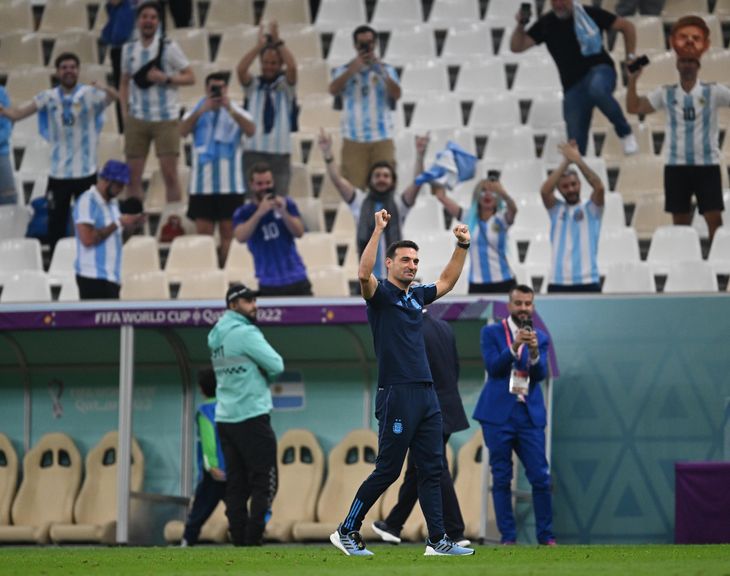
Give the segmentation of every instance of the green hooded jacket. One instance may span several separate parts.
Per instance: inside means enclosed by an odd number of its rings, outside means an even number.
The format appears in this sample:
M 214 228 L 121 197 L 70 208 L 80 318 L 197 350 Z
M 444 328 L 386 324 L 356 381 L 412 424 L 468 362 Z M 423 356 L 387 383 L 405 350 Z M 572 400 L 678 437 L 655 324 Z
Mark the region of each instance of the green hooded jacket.
M 208 344 L 217 381 L 215 418 L 217 422 L 236 423 L 269 413 L 273 406 L 269 383 L 284 371 L 283 359 L 265 339 L 260 329 L 247 318 L 239 313 L 229 309 L 221 317 L 208 335 Z

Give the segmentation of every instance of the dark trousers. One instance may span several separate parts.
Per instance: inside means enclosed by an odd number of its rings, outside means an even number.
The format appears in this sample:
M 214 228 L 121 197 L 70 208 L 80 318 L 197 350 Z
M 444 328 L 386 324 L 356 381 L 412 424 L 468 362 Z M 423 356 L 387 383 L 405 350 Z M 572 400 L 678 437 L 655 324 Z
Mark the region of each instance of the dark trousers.
M 442 497 L 443 517 L 445 531 L 453 540 L 461 540 L 464 535 L 464 523 L 446 458 L 446 445 L 450 435 L 444 434 L 443 439 L 444 451 L 440 481 Z M 392 529 L 399 533 L 413 509 L 418 499 L 418 487 L 417 468 L 412 453 L 408 455 L 408 463 L 403 482 L 399 490 L 397 502 L 384 521 Z
M 207 471 L 203 471 L 202 477 L 196 488 L 193 504 L 187 518 L 183 537 L 189 545 L 193 545 L 197 543 L 201 529 L 204 524 L 211 515 L 220 501 L 224 498 L 226 487 L 226 482 L 215 480 Z
M 89 278 L 76 275 L 76 281 L 79 291 L 80 300 L 96 300 L 119 299 L 120 285 L 106 280 L 101 279 Z
M 121 78 L 121 60 L 122 46 L 111 46 L 109 49 L 109 53 L 112 69 L 112 81 L 114 88 L 119 89 Z M 123 124 L 123 120 L 120 101 L 116 100 L 116 110 L 119 129 L 119 133 L 123 133 L 124 129 Z
M 84 178 L 58 179 L 49 177 L 46 194 L 48 201 L 48 239 L 52 253 L 58 240 L 68 235 L 68 229 L 71 199 L 76 199 L 83 193 L 96 184 L 96 174 Z
M 387 488 L 399 477 L 408 449 L 412 452 L 415 464 L 418 469 L 418 497 L 425 516 L 431 541 L 436 541 L 442 537 L 444 532 L 440 478 L 442 473 L 444 456 L 441 409 L 431 382 L 379 388 L 376 397 L 376 415 L 379 425 L 378 454 L 374 470 L 360 487 L 342 526 L 343 531 L 359 530 L 367 512 Z
M 548 293 L 601 293 L 601 287 L 599 283 L 593 284 L 570 285 L 548 284 Z
M 312 296 L 311 284 L 307 278 L 303 280 L 292 284 L 277 286 L 259 285 L 259 289 L 258 291 L 260 296 Z
M 552 525 L 552 509 L 551 480 L 548 463 L 545 454 L 545 438 L 544 427 L 537 427 L 532 424 L 526 405 L 522 402 L 516 402 L 507 421 L 502 425 L 483 424 L 482 428 L 485 442 L 489 450 L 489 462 L 493 477 L 492 495 L 497 523 L 502 542 L 516 542 L 516 526 L 512 505 L 511 484 L 513 473 L 512 451 L 515 452 L 524 466 L 526 475 L 532 487 L 532 494 L 538 543 L 546 543 L 553 538 Z
M 237 546 L 250 546 L 261 545 L 265 526 L 265 517 L 271 506 L 278 487 L 277 464 L 277 446 L 275 434 L 270 424 L 270 418 L 267 413 L 238 423 L 217 422 L 217 427 L 226 466 L 227 479 L 225 496 L 226 510 L 232 542 Z M 250 497 L 250 514 L 247 506 Z

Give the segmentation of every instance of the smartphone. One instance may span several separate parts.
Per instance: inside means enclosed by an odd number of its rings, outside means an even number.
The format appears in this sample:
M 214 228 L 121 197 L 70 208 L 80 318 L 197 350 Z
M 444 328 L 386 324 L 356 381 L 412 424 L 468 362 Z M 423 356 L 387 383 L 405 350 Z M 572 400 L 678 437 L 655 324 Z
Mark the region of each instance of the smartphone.
M 222 96 L 222 87 L 219 85 L 212 85 L 210 89 L 211 93 L 211 97 L 216 98 L 218 98 Z
M 498 170 L 493 170 L 493 169 L 487 171 L 487 180 L 492 181 L 499 181 L 500 175 L 500 171 Z
M 636 60 L 630 64 L 627 65 L 627 70 L 632 73 L 634 73 L 638 71 L 642 68 L 648 65 L 650 62 L 649 58 L 645 55 L 642 55 Z
M 531 17 L 532 13 L 532 4 L 528 2 L 523 2 L 520 6 L 520 23 L 524 25 L 528 23 Z

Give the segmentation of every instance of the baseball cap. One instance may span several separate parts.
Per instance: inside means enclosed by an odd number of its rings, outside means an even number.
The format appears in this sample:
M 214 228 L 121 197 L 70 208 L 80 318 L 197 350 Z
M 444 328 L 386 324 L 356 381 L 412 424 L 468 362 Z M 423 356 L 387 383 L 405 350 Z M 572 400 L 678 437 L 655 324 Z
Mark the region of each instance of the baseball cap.
M 242 284 L 235 284 L 228 289 L 226 295 L 226 305 L 228 305 L 232 302 L 239 298 L 251 300 L 258 296 L 258 292 L 253 290 Z
M 116 160 L 108 160 L 102 169 L 99 173 L 99 177 L 109 181 L 121 183 L 127 185 L 130 181 L 130 171 L 128 166 L 126 163 Z

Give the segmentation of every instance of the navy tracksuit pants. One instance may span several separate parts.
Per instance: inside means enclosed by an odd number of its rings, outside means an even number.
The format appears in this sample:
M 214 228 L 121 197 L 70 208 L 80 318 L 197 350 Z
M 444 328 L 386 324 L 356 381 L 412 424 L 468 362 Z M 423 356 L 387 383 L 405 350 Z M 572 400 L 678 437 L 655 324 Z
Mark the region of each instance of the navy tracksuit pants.
M 443 442 L 441 409 L 432 383 L 419 383 L 379 388 L 376 397 L 376 409 L 375 414 L 379 424 L 379 445 L 375 469 L 360 487 L 342 527 L 343 532 L 359 530 L 367 512 L 382 494 L 399 476 L 409 447 L 418 470 L 418 495 L 428 527 L 429 537 L 432 541 L 438 541 L 444 533 L 441 490 L 440 481 L 443 465 Z

